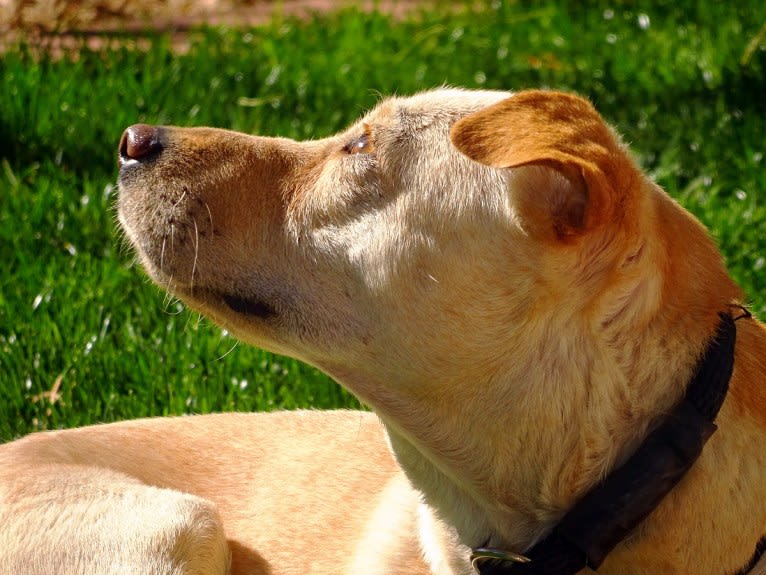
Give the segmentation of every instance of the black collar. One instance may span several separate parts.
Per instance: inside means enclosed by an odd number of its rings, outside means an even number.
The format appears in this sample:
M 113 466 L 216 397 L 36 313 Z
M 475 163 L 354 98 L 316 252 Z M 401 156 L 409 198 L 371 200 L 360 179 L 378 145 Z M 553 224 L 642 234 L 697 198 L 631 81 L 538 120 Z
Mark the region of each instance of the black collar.
M 716 429 L 714 421 L 725 398 L 733 369 L 736 334 L 735 321 L 730 313 L 720 313 L 720 323 L 701 360 L 682 400 L 647 437 L 632 456 L 583 497 L 564 517 L 547 537 L 520 556 L 493 549 L 475 549 L 473 555 L 474 565 L 481 575 L 572 575 L 586 567 L 597 569 L 610 551 L 653 511 L 663 498 L 680 480 L 699 456 L 705 443 Z

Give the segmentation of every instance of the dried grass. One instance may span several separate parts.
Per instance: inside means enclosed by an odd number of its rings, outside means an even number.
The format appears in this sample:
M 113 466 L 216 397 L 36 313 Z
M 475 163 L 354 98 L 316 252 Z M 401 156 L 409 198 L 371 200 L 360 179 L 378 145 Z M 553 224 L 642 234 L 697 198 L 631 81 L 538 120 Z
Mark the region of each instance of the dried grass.
M 41 35 L 54 33 L 128 31 L 144 28 L 167 28 L 176 29 L 204 23 L 217 24 L 253 24 L 265 22 L 276 10 L 286 14 L 303 15 L 354 5 L 366 10 L 377 8 L 400 16 L 418 5 L 429 4 L 428 0 L 386 0 L 375 2 L 371 0 L 347 0 L 339 2 L 332 0 L 93 0 L 0 0 L 0 34 L 10 32 L 18 34 Z

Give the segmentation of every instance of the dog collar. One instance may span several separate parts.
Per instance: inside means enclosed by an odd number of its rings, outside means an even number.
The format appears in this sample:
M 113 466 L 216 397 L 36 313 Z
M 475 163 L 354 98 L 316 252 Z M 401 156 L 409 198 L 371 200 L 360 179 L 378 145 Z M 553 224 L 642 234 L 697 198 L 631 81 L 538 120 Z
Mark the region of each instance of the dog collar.
M 720 323 L 700 362 L 682 400 L 675 407 L 649 435 L 629 459 L 584 496 L 564 517 L 548 536 L 521 555 L 497 549 L 479 548 L 473 551 L 472 562 L 479 575 L 573 575 L 585 567 L 597 569 L 611 550 L 654 510 L 663 498 L 682 478 L 699 456 L 705 443 L 717 428 L 714 421 L 726 396 L 733 368 L 736 337 L 735 320 L 730 313 L 720 313 Z M 744 311 L 737 319 L 750 316 L 749 311 L 734 305 Z

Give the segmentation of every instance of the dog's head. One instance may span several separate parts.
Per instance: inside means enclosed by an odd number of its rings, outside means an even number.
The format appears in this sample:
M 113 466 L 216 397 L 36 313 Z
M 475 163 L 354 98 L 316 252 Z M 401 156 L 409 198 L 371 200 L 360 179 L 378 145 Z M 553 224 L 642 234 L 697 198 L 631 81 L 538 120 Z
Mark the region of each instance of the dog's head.
M 726 301 L 733 289 L 705 232 L 641 174 L 613 132 L 587 101 L 573 95 L 543 91 L 509 93 L 444 89 L 385 101 L 347 130 L 330 138 L 302 143 L 211 129 L 135 126 L 127 130 L 121 143 L 120 220 L 152 279 L 250 343 L 302 358 L 327 370 L 373 404 L 381 389 L 399 386 L 415 394 L 429 394 L 446 382 L 517 375 L 523 383 L 530 370 L 554 371 L 561 363 L 586 364 L 593 359 L 575 347 L 598 333 L 605 343 L 648 325 L 673 298 L 671 292 L 683 289 L 688 257 L 726 291 L 713 297 Z M 668 228 L 694 249 L 691 256 L 674 257 Z M 700 309 L 714 310 L 711 293 L 701 293 Z M 711 332 L 717 316 L 711 311 L 704 318 Z
M 639 171 L 617 137 L 587 101 L 568 94 L 540 91 L 509 93 L 438 90 L 406 98 L 387 99 L 342 134 L 310 143 L 255 137 L 220 130 L 138 126 L 128 129 L 121 142 L 120 219 L 150 275 L 161 285 L 250 343 L 302 358 L 330 373 L 379 412 L 402 468 L 468 544 L 498 543 L 512 546 L 539 536 L 589 487 L 636 447 L 656 416 L 676 403 L 718 322 L 718 312 L 739 296 L 704 228 Z

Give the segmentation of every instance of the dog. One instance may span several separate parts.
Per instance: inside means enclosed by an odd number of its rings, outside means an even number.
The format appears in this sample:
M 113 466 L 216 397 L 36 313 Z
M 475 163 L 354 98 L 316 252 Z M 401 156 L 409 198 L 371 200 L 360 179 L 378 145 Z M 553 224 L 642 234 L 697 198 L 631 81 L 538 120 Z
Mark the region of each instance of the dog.
M 131 126 L 120 140 L 119 221 L 151 279 L 245 342 L 308 362 L 331 375 L 375 412 L 350 411 L 232 414 L 141 420 L 29 435 L 0 448 L 0 572 L 5 573 L 308 574 L 375 574 L 564 573 L 733 575 L 766 573 L 766 384 L 766 330 L 744 307 L 742 295 L 703 226 L 640 171 L 620 139 L 585 98 L 554 91 L 494 92 L 446 88 L 386 100 L 338 136 L 303 143 L 206 128 Z M 566 567 L 549 564 L 560 554 Z

